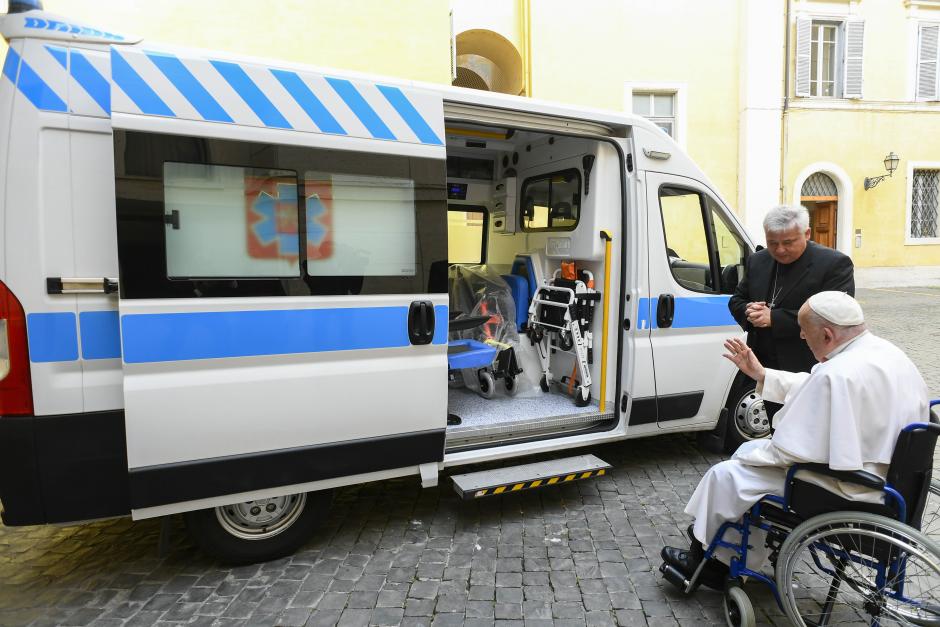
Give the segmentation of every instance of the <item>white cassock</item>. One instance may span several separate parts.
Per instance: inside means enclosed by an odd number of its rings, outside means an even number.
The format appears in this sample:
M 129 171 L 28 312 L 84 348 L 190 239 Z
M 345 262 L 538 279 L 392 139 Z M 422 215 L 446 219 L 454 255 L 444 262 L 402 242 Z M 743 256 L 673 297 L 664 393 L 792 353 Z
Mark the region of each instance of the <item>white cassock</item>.
M 722 523 L 737 520 L 765 494 L 783 495 L 787 467 L 800 462 L 826 463 L 835 470 L 864 470 L 885 478 L 897 437 L 903 427 L 911 423 L 929 421 L 929 409 L 926 385 L 917 368 L 899 348 L 868 331 L 833 350 L 825 361 L 814 366 L 811 373 L 793 373 L 767 369 L 762 389 L 757 389 L 765 400 L 784 404 L 774 419 L 776 429 L 772 438 L 743 443 L 730 459 L 710 468 L 700 482 L 684 511 L 694 517 L 694 536 L 707 547 Z M 800 473 L 801 478 L 826 488 L 845 498 L 881 503 L 882 495 L 859 486 L 812 474 Z M 759 569 L 767 555 L 761 534 L 754 539 L 747 564 L 754 570 Z M 716 555 L 723 561 L 728 561 L 731 551 L 723 550 Z M 737 533 L 729 532 L 724 539 L 737 541 Z

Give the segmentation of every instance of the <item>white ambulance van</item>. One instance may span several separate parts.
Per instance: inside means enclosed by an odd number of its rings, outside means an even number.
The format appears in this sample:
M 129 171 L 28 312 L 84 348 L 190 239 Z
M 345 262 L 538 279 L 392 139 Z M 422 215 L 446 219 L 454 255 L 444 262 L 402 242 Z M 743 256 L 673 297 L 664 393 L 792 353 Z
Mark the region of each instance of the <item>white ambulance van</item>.
M 331 488 L 412 475 L 431 487 L 442 473 L 471 464 L 541 455 L 545 461 L 455 477 L 458 493 L 472 499 L 603 474 L 607 465 L 593 456 L 558 454 L 569 449 L 677 431 L 706 431 L 730 445 L 768 432 L 760 400 L 721 355 L 723 338 L 742 334 L 726 308 L 753 243 L 706 176 L 667 134 L 641 117 L 475 91 L 159 46 L 47 14 L 34 0 L 12 1 L 0 29 L 9 46 L 0 81 L 0 494 L 6 526 L 63 523 L 126 515 L 141 519 L 182 513 L 197 544 L 234 562 L 283 556 L 303 543 L 329 508 Z M 511 311 L 486 309 L 487 289 L 469 289 L 476 309 L 452 306 L 466 276 L 478 276 L 512 302 Z M 455 328 L 475 316 L 484 322 L 472 334 L 498 322 L 516 332 L 515 342 L 459 341 Z

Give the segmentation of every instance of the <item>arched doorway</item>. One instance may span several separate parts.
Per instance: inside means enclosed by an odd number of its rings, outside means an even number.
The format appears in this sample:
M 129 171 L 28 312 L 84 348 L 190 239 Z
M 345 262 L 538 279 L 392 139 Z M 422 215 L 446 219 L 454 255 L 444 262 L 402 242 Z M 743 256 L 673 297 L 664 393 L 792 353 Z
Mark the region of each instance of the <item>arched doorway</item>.
M 816 172 L 806 179 L 801 188 L 800 201 L 809 211 L 810 217 L 811 239 L 819 244 L 832 248 L 837 248 L 838 200 L 838 192 L 836 184 L 828 175 L 822 172 Z
M 495 32 L 485 29 L 473 29 L 459 33 L 456 37 L 456 78 L 452 84 L 456 86 L 519 95 L 523 92 L 524 84 L 522 56 L 510 40 Z

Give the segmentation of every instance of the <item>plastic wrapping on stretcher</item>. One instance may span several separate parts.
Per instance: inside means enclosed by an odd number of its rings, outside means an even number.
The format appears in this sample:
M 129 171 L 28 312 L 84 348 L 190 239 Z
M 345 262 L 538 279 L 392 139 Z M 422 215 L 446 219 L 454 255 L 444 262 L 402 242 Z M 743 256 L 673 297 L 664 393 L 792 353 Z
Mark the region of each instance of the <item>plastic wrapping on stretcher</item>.
M 490 316 L 490 320 L 479 327 L 460 333 L 460 339 L 475 339 L 480 341 L 491 339 L 517 346 L 519 342 L 519 336 L 515 321 L 515 304 L 509 287 L 499 274 L 485 265 L 477 265 L 469 266 L 459 265 L 452 268 L 453 278 L 450 296 L 451 309 L 473 316 L 484 315 Z
M 509 287 L 497 272 L 484 265 L 459 265 L 451 267 L 450 309 L 469 316 L 489 316 L 488 321 L 472 329 L 450 333 L 450 340 L 472 340 L 483 343 L 489 341 L 512 347 L 518 363 L 524 363 L 523 356 L 527 347 L 522 344 L 516 324 L 516 305 Z M 515 395 L 525 395 L 537 389 L 537 379 L 529 381 L 523 364 L 523 373 L 515 377 Z M 466 370 L 464 380 L 468 387 L 475 390 L 479 384 L 475 374 Z

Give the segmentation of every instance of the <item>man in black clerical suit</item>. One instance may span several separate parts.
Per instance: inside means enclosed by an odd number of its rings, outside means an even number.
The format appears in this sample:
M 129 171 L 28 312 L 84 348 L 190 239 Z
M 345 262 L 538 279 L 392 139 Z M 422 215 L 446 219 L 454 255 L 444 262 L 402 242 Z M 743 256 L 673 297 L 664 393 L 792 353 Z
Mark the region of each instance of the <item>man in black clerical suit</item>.
M 804 206 L 784 206 L 774 207 L 763 220 L 767 248 L 749 256 L 744 279 L 738 285 L 734 295 L 729 302 L 729 308 L 734 318 L 748 334 L 747 344 L 766 367 L 793 372 L 809 372 L 816 361 L 806 342 L 801 338 L 797 312 L 810 296 L 823 291 L 842 291 L 854 296 L 854 267 L 851 259 L 842 253 L 810 241 L 809 214 Z

